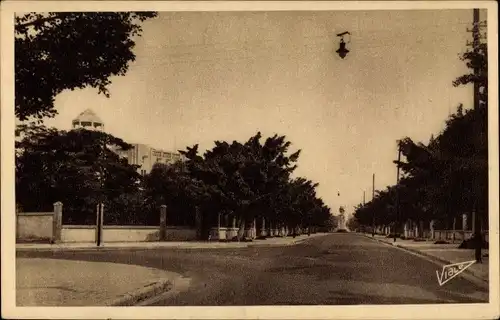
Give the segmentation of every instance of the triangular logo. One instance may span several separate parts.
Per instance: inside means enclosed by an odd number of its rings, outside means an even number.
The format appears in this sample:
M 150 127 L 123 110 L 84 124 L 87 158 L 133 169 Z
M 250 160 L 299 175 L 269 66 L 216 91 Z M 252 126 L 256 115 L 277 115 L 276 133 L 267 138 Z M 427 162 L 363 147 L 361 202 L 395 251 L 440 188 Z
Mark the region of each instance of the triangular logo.
M 469 267 L 477 261 L 466 261 L 468 262 L 464 262 L 447 265 L 443 266 L 443 267 L 441 274 L 441 276 L 437 270 L 436 273 L 439 285 L 441 286 L 443 285 L 464 271 Z

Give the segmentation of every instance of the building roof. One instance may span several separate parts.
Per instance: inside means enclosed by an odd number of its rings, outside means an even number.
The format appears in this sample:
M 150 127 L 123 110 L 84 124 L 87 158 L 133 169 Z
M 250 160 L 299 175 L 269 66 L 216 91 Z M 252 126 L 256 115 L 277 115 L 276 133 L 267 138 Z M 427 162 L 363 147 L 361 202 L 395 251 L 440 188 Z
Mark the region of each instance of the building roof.
M 102 120 L 90 109 L 86 109 L 86 110 L 79 114 L 73 121 L 74 122 L 90 122 L 99 123 L 103 124 Z

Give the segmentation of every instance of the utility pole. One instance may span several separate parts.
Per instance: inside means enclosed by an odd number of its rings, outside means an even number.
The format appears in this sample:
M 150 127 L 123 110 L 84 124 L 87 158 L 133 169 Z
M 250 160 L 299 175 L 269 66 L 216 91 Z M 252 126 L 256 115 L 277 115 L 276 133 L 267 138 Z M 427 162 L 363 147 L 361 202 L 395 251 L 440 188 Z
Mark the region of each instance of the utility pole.
M 477 183 L 477 179 L 472 179 L 473 186 L 472 190 L 473 190 L 472 198 L 474 225 L 475 251 L 475 258 L 476 262 L 481 263 L 482 261 L 482 251 L 481 253 L 482 246 L 481 223 L 480 214 L 477 208 L 477 190 L 478 192 Z M 475 8 L 473 11 L 473 50 L 476 57 L 479 53 L 480 30 L 479 27 L 479 9 Z M 474 108 L 476 111 L 479 107 L 480 100 L 479 98 L 480 88 L 479 83 L 477 80 L 473 82 L 474 88 Z M 475 63 L 473 72 L 476 77 L 479 76 L 479 67 Z
M 372 206 L 372 237 L 374 237 L 375 233 L 375 212 Z M 375 173 L 373 173 L 372 180 L 372 204 L 375 196 Z
M 97 207 L 96 218 L 96 244 L 98 247 L 101 246 L 102 240 L 103 227 L 104 221 L 103 222 L 104 206 L 104 202 L 105 198 L 104 194 L 105 180 L 105 170 L 103 162 L 106 156 L 105 152 L 106 146 L 106 142 L 104 137 L 101 137 L 101 141 L 99 157 L 99 189 L 99 194 Z
M 398 152 L 397 169 L 396 190 L 396 209 L 395 226 L 393 236 L 394 236 L 393 241 L 396 242 L 397 236 L 397 228 L 399 224 L 399 211 L 400 207 L 399 200 L 399 191 L 400 171 L 401 152 L 401 148 L 400 141 L 398 141 Z
M 365 191 L 363 191 L 363 206 L 365 206 Z
M 97 215 L 96 220 L 97 218 L 96 239 L 96 243 L 98 247 L 101 246 L 102 240 L 103 219 L 104 206 L 105 205 L 101 202 L 97 204 Z

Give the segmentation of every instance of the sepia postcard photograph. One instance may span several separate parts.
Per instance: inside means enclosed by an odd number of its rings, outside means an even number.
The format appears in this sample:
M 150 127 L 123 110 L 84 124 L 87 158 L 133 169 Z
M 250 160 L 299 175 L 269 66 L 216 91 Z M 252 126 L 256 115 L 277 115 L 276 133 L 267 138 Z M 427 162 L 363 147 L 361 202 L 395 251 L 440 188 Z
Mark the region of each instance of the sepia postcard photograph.
M 499 285 L 498 108 L 498 7 L 495 1 L 2 1 L 1 6 L 1 247 L 2 319 L 497 319 L 500 315 Z

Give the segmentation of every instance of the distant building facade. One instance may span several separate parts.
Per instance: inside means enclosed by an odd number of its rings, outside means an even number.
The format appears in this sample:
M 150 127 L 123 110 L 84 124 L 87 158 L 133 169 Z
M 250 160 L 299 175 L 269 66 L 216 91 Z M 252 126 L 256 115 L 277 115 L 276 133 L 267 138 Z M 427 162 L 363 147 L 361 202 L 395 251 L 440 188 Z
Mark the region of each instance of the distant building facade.
M 182 156 L 178 153 L 153 148 L 145 144 L 132 144 L 132 148 L 128 150 L 117 150 L 116 152 L 122 157 L 126 158 L 129 164 L 134 165 L 140 165 L 138 172 L 142 175 L 148 174 L 156 163 L 172 164 L 180 160 L 182 160 Z
M 126 158 L 130 165 L 139 165 L 138 172 L 142 175 L 148 174 L 156 163 L 171 164 L 183 159 L 181 155 L 178 153 L 153 148 L 145 144 L 131 144 L 132 148 L 128 150 L 115 149 L 113 151 L 121 157 Z M 75 129 L 82 129 L 81 128 L 89 130 L 104 131 L 105 126 L 103 122 L 92 110 L 87 109 L 72 121 L 72 128 Z

